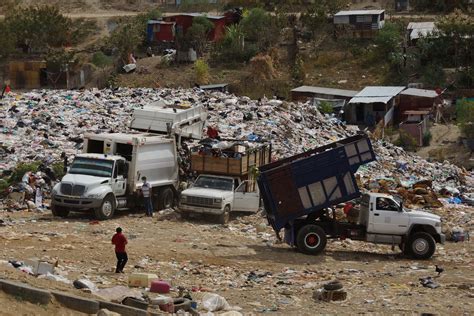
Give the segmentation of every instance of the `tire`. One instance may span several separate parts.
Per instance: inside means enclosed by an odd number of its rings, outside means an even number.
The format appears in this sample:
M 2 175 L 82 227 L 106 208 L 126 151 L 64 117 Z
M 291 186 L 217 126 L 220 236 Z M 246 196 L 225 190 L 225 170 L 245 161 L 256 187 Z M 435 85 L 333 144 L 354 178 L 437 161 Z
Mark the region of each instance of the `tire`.
M 112 194 L 109 194 L 104 198 L 100 207 L 95 209 L 95 215 L 96 219 L 101 220 L 106 220 L 112 218 L 114 214 L 116 206 L 115 205 L 115 200 Z
M 433 237 L 429 234 L 425 232 L 415 232 L 411 237 L 408 244 L 405 247 L 411 256 L 416 259 L 428 259 L 434 254 L 436 247 L 435 241 Z
M 296 241 L 297 247 L 300 252 L 311 255 L 315 255 L 323 251 L 325 247 L 327 242 L 327 238 L 325 233 L 323 229 L 319 226 L 310 224 L 304 226 L 298 231 Z
M 338 281 L 333 281 L 323 285 L 324 289 L 328 291 L 334 291 L 342 289 L 343 287 L 342 283 Z
M 158 197 L 158 202 L 157 204 L 159 209 L 157 210 L 161 210 L 170 208 L 174 207 L 175 203 L 175 197 L 174 192 L 170 187 L 166 187 L 161 190 Z
M 66 218 L 69 214 L 70 211 L 67 209 L 63 207 L 53 205 L 52 204 L 51 209 L 53 216 L 58 217 Z
M 223 225 L 227 224 L 229 222 L 230 216 L 230 206 L 228 205 L 226 205 L 222 214 L 218 215 L 218 222 Z

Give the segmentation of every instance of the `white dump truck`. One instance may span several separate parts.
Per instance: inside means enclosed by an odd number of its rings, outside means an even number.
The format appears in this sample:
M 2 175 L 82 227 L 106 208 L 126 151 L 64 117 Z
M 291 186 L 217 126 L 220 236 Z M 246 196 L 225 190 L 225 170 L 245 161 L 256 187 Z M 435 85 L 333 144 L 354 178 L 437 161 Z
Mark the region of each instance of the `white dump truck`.
M 112 133 L 108 134 L 85 134 L 83 153 L 76 156 L 69 168 L 68 172 L 58 184 L 53 188 L 51 206 L 53 215 L 57 216 L 66 217 L 70 211 L 78 211 L 93 212 L 96 218 L 102 220 L 111 218 L 116 210 L 121 210 L 135 207 L 139 201 L 139 190 L 142 183 L 141 179 L 144 175 L 152 186 L 153 199 L 153 205 L 155 209 L 162 209 L 172 207 L 177 196 L 178 174 L 177 152 L 175 138 L 144 133 Z
M 375 160 L 375 154 L 369 139 L 366 135 L 357 135 L 260 167 L 258 182 L 268 221 L 277 234 L 284 228 L 286 242 L 306 254 L 317 254 L 324 250 L 328 238 L 350 239 L 381 244 L 398 245 L 404 253 L 417 259 L 428 259 L 435 253 L 436 243 L 445 243 L 445 237 L 441 229 L 441 218 L 433 214 L 404 207 L 401 199 L 388 194 L 369 192 L 362 195 L 359 212 L 353 220 L 347 221 L 338 219 L 333 206 L 357 198 L 361 195 L 354 175 L 359 166 Z

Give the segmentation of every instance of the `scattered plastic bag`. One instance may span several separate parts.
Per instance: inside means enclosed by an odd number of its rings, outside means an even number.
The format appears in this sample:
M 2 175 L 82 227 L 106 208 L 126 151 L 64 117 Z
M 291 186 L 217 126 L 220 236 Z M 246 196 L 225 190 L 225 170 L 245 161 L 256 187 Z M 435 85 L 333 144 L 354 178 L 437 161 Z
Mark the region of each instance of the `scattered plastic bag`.
M 224 297 L 214 293 L 205 293 L 203 297 L 202 298 L 202 304 L 203 308 L 211 312 L 215 311 L 226 310 L 230 309 L 230 306 Z

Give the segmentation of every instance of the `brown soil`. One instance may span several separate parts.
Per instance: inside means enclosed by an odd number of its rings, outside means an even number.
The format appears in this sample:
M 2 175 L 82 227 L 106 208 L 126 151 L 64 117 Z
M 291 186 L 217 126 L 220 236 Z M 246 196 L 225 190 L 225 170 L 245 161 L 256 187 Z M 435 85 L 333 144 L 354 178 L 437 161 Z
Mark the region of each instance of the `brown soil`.
M 367 313 L 406 313 L 469 314 L 474 313 L 473 292 L 474 281 L 472 277 L 473 248 L 470 242 L 439 246 L 436 255 L 429 261 L 416 261 L 402 257 L 398 249 L 392 250 L 388 247 L 348 241 L 329 241 L 326 252 L 317 256 L 308 256 L 297 252 L 282 244 L 275 244 L 273 234 L 264 224 L 265 220 L 257 216 L 239 217 L 225 227 L 208 223 L 202 220 L 183 221 L 178 219 L 166 220 L 151 219 L 132 214 L 126 214 L 112 220 L 96 223 L 89 217 L 75 215 L 65 220 L 25 212 L 9 213 L 3 212 L 0 216 L 4 221 L 14 220 L 12 226 L 0 227 L 1 250 L 0 259 L 7 260 L 13 259 L 20 260 L 35 257 L 54 262 L 59 259 L 59 269 L 70 280 L 86 276 L 101 288 L 127 284 L 127 275 L 134 271 L 156 273 L 163 279 L 171 281 L 172 286 L 201 287 L 224 296 L 230 304 L 240 306 L 244 312 L 258 312 L 273 310 L 282 315 L 313 315 L 315 310 L 319 313 L 344 314 Z M 91 297 L 68 284 L 36 278 L 1 264 L 0 276 L 17 280 L 42 288 L 55 289 Z M 129 239 L 128 250 L 130 259 L 124 275 L 112 274 L 115 258 L 110 240 L 116 226 L 121 226 Z M 346 301 L 335 303 L 316 303 L 312 298 L 313 291 L 324 283 L 336 278 L 340 279 L 349 295 Z M 418 278 L 428 276 L 435 276 L 434 264 L 442 265 L 446 271 L 436 280 L 442 286 L 436 289 L 421 287 Z M 17 308 L 29 313 L 32 306 L 23 304 Z M 257 235 L 255 228 L 263 229 L 266 234 Z M 145 259 L 142 269 L 133 267 Z M 253 279 L 251 275 L 252 271 L 261 277 Z M 2 303 L 10 298 L 0 297 Z

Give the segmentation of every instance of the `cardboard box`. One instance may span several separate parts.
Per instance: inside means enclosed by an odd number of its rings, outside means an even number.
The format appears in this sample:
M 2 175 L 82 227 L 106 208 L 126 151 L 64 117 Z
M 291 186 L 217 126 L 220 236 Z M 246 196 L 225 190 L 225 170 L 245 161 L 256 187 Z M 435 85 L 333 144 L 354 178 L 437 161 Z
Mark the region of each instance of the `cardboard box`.
M 150 285 L 153 280 L 158 280 L 158 276 L 156 274 L 146 273 L 134 273 L 129 276 L 128 281 L 129 286 L 138 287 L 150 287 Z

